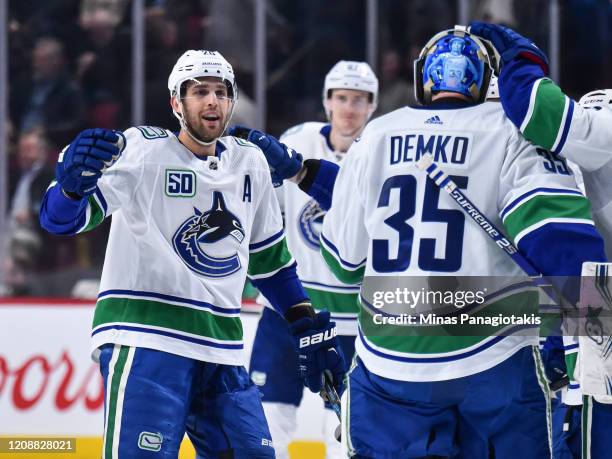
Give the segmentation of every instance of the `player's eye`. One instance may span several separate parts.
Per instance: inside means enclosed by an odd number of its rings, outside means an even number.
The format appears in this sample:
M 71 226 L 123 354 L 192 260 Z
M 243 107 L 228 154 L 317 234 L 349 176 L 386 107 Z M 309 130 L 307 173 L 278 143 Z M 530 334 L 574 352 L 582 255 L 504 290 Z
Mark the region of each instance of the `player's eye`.
M 192 94 L 195 98 L 196 97 L 202 98 L 207 96 L 209 91 L 207 89 L 201 88 L 197 88 L 199 89 L 195 89 Z

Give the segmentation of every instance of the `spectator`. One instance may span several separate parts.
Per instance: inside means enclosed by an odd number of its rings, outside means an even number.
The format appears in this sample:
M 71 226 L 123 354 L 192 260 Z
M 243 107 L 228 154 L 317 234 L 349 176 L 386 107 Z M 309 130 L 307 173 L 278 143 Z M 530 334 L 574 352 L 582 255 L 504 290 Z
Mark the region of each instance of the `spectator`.
M 11 170 L 9 184 L 10 200 L 9 214 L 10 248 L 9 260 L 5 262 L 8 270 L 7 280 L 12 294 L 26 294 L 28 290 L 29 274 L 34 271 L 51 267 L 54 262 L 54 252 L 48 249 L 48 245 L 43 249 L 44 242 L 50 238 L 42 231 L 38 223 L 38 214 L 43 195 L 54 175 L 52 168 L 47 164 L 48 145 L 41 130 L 35 129 L 21 134 L 18 141 L 16 162 Z
M 77 62 L 77 75 L 81 84 L 87 108 L 87 118 L 88 124 L 108 128 L 115 128 L 127 121 L 120 119 L 120 114 L 128 112 L 121 102 L 130 100 L 128 93 L 130 86 L 129 77 L 131 69 L 130 60 L 131 47 L 128 38 L 117 34 L 117 26 L 119 18 L 106 9 L 100 9 L 93 11 L 89 11 L 87 15 L 81 17 L 81 26 L 86 35 L 85 51 L 79 55 Z
M 32 55 L 32 74 L 30 78 L 18 79 L 11 92 L 10 105 L 11 117 L 19 133 L 27 131 L 37 126 L 44 126 L 50 141 L 55 147 L 60 148 L 67 143 L 82 127 L 83 104 L 81 91 L 74 81 L 67 73 L 64 51 L 64 47 L 60 41 L 52 37 L 42 37 L 36 41 Z
M 381 80 L 381 87 L 378 105 L 377 115 L 382 115 L 403 106 L 415 103 L 413 86 L 401 76 L 402 59 L 399 53 L 394 50 L 390 49 L 383 52 L 381 59 L 381 68 L 380 72 Z

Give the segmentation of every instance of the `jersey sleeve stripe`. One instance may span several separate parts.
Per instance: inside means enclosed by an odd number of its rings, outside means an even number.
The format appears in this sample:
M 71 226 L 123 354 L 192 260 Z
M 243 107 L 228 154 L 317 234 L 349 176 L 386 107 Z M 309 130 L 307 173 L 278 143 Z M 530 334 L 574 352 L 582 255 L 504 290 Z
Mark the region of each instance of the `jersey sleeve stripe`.
M 576 190 L 568 189 L 554 188 L 540 187 L 531 190 L 521 195 L 509 204 L 501 211 L 500 216 L 503 220 L 515 209 L 533 197 L 541 195 L 569 195 L 584 196 L 581 192 Z
M 333 313 L 350 313 L 357 314 L 359 311 L 359 301 L 357 293 L 339 293 L 326 291 L 304 287 L 311 301 L 312 305 L 315 309 L 325 309 Z
M 533 232 L 547 225 L 554 224 L 570 225 L 574 224 L 583 225 L 588 225 L 594 227 L 594 221 L 587 219 L 559 218 L 550 218 L 539 222 L 526 228 L 516 235 L 514 239 L 515 245 L 518 246 L 523 238 Z
M 248 276 L 254 279 L 258 279 L 272 276 L 281 269 L 288 266 L 294 262 L 293 258 L 288 249 L 286 240 L 283 236 L 279 241 L 270 246 L 251 253 L 249 259 Z
M 91 230 L 98 226 L 104 220 L 106 212 L 104 207 L 105 201 L 100 201 L 98 195 L 94 194 L 88 197 L 88 201 L 86 222 L 83 227 L 77 232 L 86 232 Z
M 280 271 L 286 268 L 291 268 L 295 269 L 297 266 L 297 264 L 292 256 L 291 259 L 284 265 L 280 266 L 272 271 L 266 273 L 258 274 L 248 274 L 248 277 L 253 280 L 263 279 L 271 277 L 278 273 Z
M 272 245 L 277 242 L 280 238 L 284 237 L 284 231 L 282 228 L 280 231 L 262 241 L 254 243 L 249 244 L 249 251 L 254 252 L 264 249 Z
M 531 91 L 529 103 L 527 111 L 519 129 L 522 132 L 524 132 L 528 125 L 530 121 L 533 114 L 539 85 L 540 85 L 544 78 L 541 78 L 534 83 Z
M 592 220 L 589 201 L 583 195 L 571 195 L 535 195 L 526 201 L 517 206 L 510 214 L 507 214 L 503 222 L 509 236 L 516 244 L 519 233 L 523 236 L 529 232 L 525 230 L 532 228 L 535 229 L 535 225 L 542 226 L 540 223 L 546 221 L 590 222 L 592 225 Z
M 360 287 L 353 285 L 334 285 L 317 282 L 308 280 L 300 279 L 304 287 L 308 287 L 314 289 L 322 290 L 330 292 L 347 293 L 360 293 Z
M 320 239 L 322 246 L 324 245 L 327 251 L 331 253 L 337 260 L 341 264 L 348 270 L 353 270 L 358 269 L 364 266 L 366 262 L 366 258 L 360 262 L 356 264 L 347 261 L 343 259 L 340 255 L 338 248 L 328 239 L 321 233 Z
M 567 110 L 568 100 L 558 86 L 548 79 L 542 79 L 533 87 L 531 95 L 534 99 L 532 108 L 531 100 L 527 115 L 521 126 L 521 131 L 526 138 L 543 147 L 548 150 L 552 149 L 563 128 L 563 117 Z
M 106 215 L 108 210 L 108 205 L 100 189 L 98 188 L 97 187 L 93 195 L 103 211 L 104 215 Z
M 553 153 L 558 154 L 562 151 L 568 136 L 573 116 L 574 108 L 574 101 L 566 97 L 567 103 L 566 107 L 567 109 L 565 113 L 564 112 L 563 128 L 561 136 L 558 140 L 553 147 Z
M 365 266 L 349 270 L 344 268 L 339 262 L 334 254 L 326 249 L 325 245 L 321 244 L 320 250 L 323 257 L 333 274 L 342 282 L 348 284 L 357 284 L 362 282 L 365 270 Z

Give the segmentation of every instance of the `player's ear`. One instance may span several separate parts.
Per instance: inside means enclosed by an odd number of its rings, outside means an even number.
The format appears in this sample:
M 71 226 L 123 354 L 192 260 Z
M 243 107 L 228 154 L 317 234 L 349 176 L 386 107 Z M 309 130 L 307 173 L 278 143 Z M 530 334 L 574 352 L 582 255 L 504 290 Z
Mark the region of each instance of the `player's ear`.
M 171 96 L 170 100 L 170 104 L 173 110 L 178 113 L 182 114 L 182 108 L 180 104 L 179 105 L 178 100 L 176 96 Z

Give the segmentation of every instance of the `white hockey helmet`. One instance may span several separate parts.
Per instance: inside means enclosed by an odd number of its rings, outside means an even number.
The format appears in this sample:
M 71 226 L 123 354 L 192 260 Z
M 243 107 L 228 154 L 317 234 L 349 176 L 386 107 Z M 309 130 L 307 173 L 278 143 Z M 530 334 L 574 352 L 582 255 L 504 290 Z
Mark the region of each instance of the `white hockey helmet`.
M 328 120 L 329 118 L 329 112 L 326 102 L 331 96 L 331 90 L 336 89 L 349 89 L 362 91 L 370 93 L 371 97 L 370 101 L 373 106 L 371 112 L 375 111 L 378 100 L 378 80 L 371 68 L 366 62 L 352 61 L 341 60 L 335 64 L 325 77 L 322 98 Z
M 233 69 L 229 62 L 218 51 L 200 50 L 188 50 L 178 59 L 171 72 L 168 79 L 168 87 L 171 96 L 176 96 L 179 104 L 182 104 L 181 100 L 183 87 L 184 83 L 189 80 L 195 80 L 202 77 L 213 77 L 221 79 L 227 87 L 229 97 L 233 101 L 225 124 L 224 131 L 231 118 L 238 95 Z M 187 125 L 182 115 L 173 109 L 173 113 L 179 121 L 182 128 L 198 143 L 204 145 L 209 145 L 217 141 L 206 142 L 198 138 Z
M 233 99 L 237 99 L 237 91 L 233 69 L 229 63 L 218 51 L 198 50 L 188 50 L 178 59 L 172 70 L 168 79 L 168 86 L 171 96 L 180 95 L 181 86 L 185 81 L 202 77 L 216 77 L 221 79 L 227 84 L 230 95 Z
M 592 91 L 582 96 L 579 102 L 579 105 L 585 108 L 600 110 L 603 108 L 607 108 L 612 110 L 612 89 L 604 89 Z

